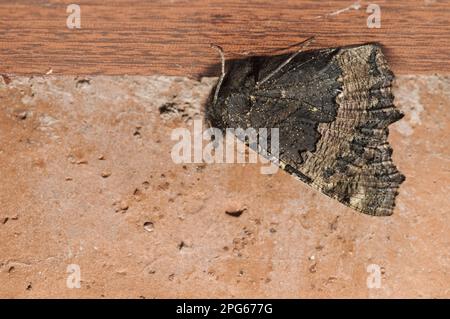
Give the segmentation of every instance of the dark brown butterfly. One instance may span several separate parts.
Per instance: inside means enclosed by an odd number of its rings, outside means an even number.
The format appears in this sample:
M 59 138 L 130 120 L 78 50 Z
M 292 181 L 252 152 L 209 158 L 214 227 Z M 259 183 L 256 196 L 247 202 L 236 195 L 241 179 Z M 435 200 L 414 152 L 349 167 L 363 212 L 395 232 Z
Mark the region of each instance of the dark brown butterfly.
M 279 128 L 279 155 L 278 162 L 281 168 L 329 196 L 352 208 L 369 215 L 392 215 L 399 186 L 404 180 L 404 176 L 398 171 L 391 158 L 392 150 L 387 141 L 388 125 L 402 118 L 403 114 L 394 106 L 391 84 L 394 77 L 379 46 L 375 43 L 353 46 L 304 51 L 273 56 L 255 56 L 228 61 L 216 88 L 212 100 L 207 109 L 207 118 L 212 125 L 223 130 L 227 128 Z

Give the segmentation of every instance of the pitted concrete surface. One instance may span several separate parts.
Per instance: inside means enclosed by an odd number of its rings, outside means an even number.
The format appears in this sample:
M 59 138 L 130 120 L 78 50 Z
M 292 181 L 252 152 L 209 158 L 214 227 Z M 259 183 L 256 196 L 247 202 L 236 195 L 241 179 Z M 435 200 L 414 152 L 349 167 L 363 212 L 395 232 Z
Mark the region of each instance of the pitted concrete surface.
M 363 215 L 312 189 L 280 170 L 274 175 L 261 175 L 260 164 L 175 164 L 171 157 L 173 128 L 191 128 L 194 119 L 202 117 L 204 104 L 216 79 L 207 77 L 199 81 L 180 77 L 144 76 L 78 78 L 63 76 L 3 77 L 0 92 L 0 297 L 294 297 L 450 297 L 450 220 L 450 149 L 449 132 L 450 78 L 435 76 L 401 76 L 396 81 L 396 105 L 406 113 L 405 118 L 391 126 L 390 142 L 394 150 L 393 159 L 407 180 L 401 185 L 394 216 L 381 218 Z M 73 287 L 78 275 L 81 279 L 79 288 Z M 226 213 L 241 210 L 240 216 Z M 380 281 L 374 280 L 379 269 Z

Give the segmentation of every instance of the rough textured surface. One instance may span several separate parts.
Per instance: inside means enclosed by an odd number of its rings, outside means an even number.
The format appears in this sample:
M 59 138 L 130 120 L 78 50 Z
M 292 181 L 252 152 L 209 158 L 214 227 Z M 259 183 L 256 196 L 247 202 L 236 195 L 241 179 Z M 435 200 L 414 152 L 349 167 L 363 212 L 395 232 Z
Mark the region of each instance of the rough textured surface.
M 281 167 L 306 183 L 348 206 L 366 214 L 384 216 L 392 214 L 399 185 L 404 179 L 391 160 L 392 149 L 387 142 L 388 126 L 404 116 L 394 105 L 391 87 L 394 77 L 378 44 L 368 44 L 344 47 L 297 52 L 295 57 L 288 54 L 269 57 L 251 57 L 229 62 L 227 72 L 215 89 L 215 95 L 206 111 L 207 116 L 215 127 L 225 130 L 229 128 L 243 128 L 247 130 L 259 130 L 266 127 L 269 133 L 273 127 L 279 128 L 279 146 L 274 154 L 270 154 Z M 249 144 L 256 152 L 260 146 L 252 140 Z M 267 139 L 273 142 L 270 132 Z
M 450 155 L 449 129 L 450 78 L 435 76 L 403 76 L 397 79 L 395 90 L 396 104 L 407 116 L 393 125 L 389 139 L 394 149 L 394 161 L 407 178 L 402 185 L 394 215 L 386 218 L 376 218 L 357 213 L 299 182 L 281 170 L 274 175 L 261 175 L 258 164 L 175 165 L 170 159 L 172 128 L 187 126 L 199 113 L 215 80 L 205 78 L 201 82 L 180 78 L 154 77 L 29 77 L 6 77 L 0 87 L 0 297 L 338 297 L 450 297 L 449 215 Z M 80 290 L 66 288 L 67 267 L 70 263 L 80 265 L 82 282 Z M 381 289 L 367 289 L 368 264 L 379 264 L 382 274 Z M 228 213 L 242 211 L 237 217 Z

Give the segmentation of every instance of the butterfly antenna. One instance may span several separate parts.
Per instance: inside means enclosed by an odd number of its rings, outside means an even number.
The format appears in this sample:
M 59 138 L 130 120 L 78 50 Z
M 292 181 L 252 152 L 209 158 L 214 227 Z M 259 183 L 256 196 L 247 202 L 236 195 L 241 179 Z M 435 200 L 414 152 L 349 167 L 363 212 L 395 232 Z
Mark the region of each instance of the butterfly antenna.
M 267 81 L 277 73 L 285 66 L 289 63 L 301 52 L 309 45 L 313 42 L 314 42 L 314 37 L 311 37 L 299 43 L 300 48 L 295 52 L 287 59 L 268 75 L 260 81 L 256 83 L 256 87 L 260 86 L 262 84 Z
M 217 101 L 220 88 L 224 79 L 225 75 L 225 60 L 223 48 L 217 45 L 213 44 L 210 45 L 210 46 L 218 51 L 221 59 L 221 74 L 220 76 L 217 84 L 216 87 L 213 100 L 213 105 L 215 105 Z

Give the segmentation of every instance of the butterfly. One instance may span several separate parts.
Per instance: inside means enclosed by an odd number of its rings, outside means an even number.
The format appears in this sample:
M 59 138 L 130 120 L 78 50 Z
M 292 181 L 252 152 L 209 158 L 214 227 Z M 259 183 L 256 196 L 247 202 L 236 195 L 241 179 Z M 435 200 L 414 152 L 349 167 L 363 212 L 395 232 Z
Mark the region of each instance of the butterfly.
M 330 197 L 362 213 L 379 216 L 392 215 L 400 184 L 405 180 L 392 161 L 392 149 L 387 140 L 389 125 L 403 117 L 401 111 L 394 106 L 391 86 L 394 76 L 379 45 L 375 43 L 311 50 L 303 50 L 307 40 L 297 52 L 270 56 L 251 56 L 224 62 L 222 49 L 222 72 L 206 110 L 206 116 L 211 125 L 224 131 L 228 128 L 279 128 L 279 151 L 277 162 L 282 169 Z

